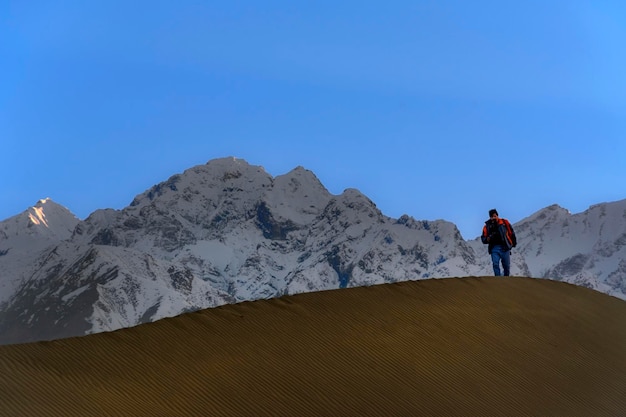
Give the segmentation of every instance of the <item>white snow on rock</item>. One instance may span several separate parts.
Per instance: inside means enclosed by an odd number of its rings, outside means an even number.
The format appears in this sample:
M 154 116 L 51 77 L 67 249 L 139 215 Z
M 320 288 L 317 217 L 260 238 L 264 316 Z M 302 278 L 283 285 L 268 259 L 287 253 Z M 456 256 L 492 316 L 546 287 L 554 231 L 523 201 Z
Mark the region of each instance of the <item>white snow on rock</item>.
M 454 224 L 441 220 L 433 221 L 417 220 L 406 215 L 396 219 L 385 216 L 371 200 L 355 189 L 347 189 L 339 195 L 331 195 L 312 172 L 300 166 L 283 175 L 272 177 L 263 168 L 235 158 L 220 158 L 177 174 L 138 195 L 129 206 L 121 210 L 98 210 L 82 221 L 48 198 L 19 214 L 0 223 L 0 344 L 58 338 L 118 329 L 221 304 L 306 292 L 419 279 L 492 274 L 490 257 L 480 239 L 465 241 Z M 583 213 L 573 214 L 554 204 L 513 225 L 520 243 L 512 252 L 512 274 L 562 280 L 626 299 L 626 200 L 595 205 Z

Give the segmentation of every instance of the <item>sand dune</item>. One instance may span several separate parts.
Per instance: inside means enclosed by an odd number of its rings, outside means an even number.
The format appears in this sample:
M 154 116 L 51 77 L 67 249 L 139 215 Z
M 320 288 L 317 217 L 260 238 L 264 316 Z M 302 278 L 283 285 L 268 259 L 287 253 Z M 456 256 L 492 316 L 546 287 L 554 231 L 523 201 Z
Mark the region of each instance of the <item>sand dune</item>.
M 70 339 L 0 347 L 0 416 L 485 416 L 626 416 L 626 302 L 591 290 L 549 280 L 486 277 L 419 281 L 306 294 L 220 307 L 115 332 Z

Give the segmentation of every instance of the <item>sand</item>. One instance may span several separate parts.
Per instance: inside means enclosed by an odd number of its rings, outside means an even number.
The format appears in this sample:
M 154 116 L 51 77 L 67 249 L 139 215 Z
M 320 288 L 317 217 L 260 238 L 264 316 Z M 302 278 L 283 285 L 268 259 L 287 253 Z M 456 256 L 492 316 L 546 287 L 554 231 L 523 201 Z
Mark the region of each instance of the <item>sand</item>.
M 118 331 L 68 339 L 0 347 L 0 416 L 456 416 L 626 416 L 626 302 L 589 289 L 555 281 L 525 278 L 470 277 L 407 282 L 312 293 L 218 307 Z

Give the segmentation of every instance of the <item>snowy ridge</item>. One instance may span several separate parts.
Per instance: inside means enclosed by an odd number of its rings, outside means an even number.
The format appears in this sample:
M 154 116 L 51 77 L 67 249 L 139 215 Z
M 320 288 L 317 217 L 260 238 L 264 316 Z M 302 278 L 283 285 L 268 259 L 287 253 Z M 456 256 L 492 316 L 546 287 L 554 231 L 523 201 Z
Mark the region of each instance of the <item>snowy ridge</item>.
M 188 169 L 138 195 L 129 206 L 121 210 L 98 210 L 80 222 L 68 210 L 46 199 L 30 210 L 0 223 L 0 280 L 3 297 L 0 301 L 0 344 L 57 338 L 118 329 L 221 304 L 304 292 L 418 279 L 492 274 L 485 246 L 478 240 L 464 241 L 454 224 L 444 221 L 419 221 L 405 215 L 396 220 L 383 215 L 373 202 L 357 190 L 349 188 L 339 195 L 331 195 L 312 172 L 300 167 L 273 179 L 264 169 L 234 158 L 222 158 Z M 594 206 L 584 213 L 573 215 L 558 206 L 550 206 L 515 224 L 519 245 L 513 256 L 512 274 L 565 280 L 626 299 L 626 200 Z

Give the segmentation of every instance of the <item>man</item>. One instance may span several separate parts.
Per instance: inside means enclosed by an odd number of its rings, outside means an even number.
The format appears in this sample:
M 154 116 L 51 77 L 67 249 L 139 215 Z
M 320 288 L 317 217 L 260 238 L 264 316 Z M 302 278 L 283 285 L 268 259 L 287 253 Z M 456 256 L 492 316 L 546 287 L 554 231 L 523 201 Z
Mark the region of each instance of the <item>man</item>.
M 491 209 L 489 212 L 490 219 L 485 222 L 482 233 L 481 239 L 484 244 L 488 244 L 488 252 L 491 256 L 495 276 L 501 276 L 500 263 L 501 261 L 504 272 L 504 276 L 510 276 L 510 249 L 516 246 L 516 236 L 508 220 L 500 218 L 496 209 Z

